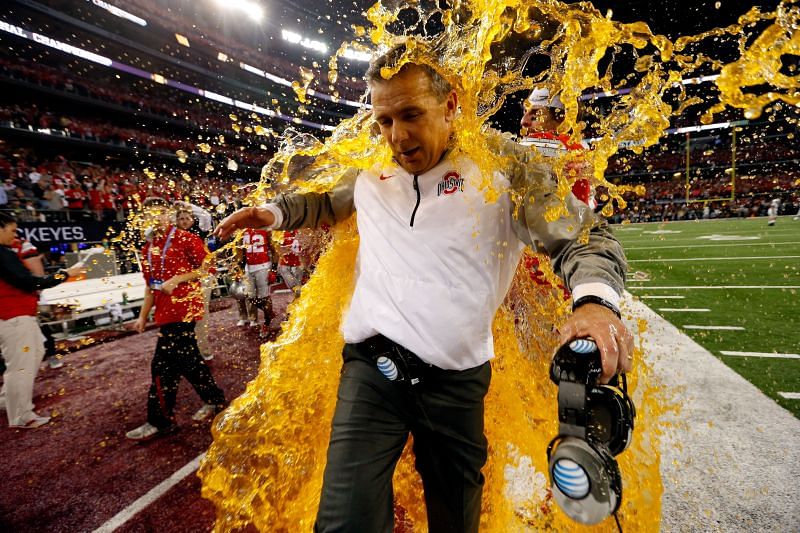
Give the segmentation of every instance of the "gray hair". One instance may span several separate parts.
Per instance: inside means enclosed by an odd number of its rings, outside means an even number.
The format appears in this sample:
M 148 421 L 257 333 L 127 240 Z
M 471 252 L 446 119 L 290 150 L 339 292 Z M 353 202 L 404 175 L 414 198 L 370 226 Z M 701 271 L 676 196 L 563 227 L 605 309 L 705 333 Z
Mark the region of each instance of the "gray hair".
M 365 76 L 367 83 L 370 85 L 387 82 L 381 74 L 381 70 L 385 67 L 394 68 L 408 50 L 405 44 L 400 44 L 395 46 L 374 60 L 370 65 Z M 413 68 L 419 68 L 426 74 L 430 82 L 430 87 L 433 94 L 439 101 L 444 100 L 453 89 L 452 85 L 435 69 L 427 63 L 418 63 L 413 61 L 406 63 L 399 69 L 398 74 Z

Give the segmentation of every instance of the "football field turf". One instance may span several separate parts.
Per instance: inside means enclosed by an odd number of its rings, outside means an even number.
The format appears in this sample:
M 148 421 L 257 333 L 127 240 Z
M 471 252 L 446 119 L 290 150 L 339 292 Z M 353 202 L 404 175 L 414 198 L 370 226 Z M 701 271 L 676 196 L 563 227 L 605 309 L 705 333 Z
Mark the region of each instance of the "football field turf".
M 727 364 L 777 402 L 800 418 L 800 223 L 789 216 L 779 218 L 775 226 L 768 227 L 766 218 L 748 219 L 732 219 L 617 225 L 613 230 L 623 244 L 629 261 L 628 290 L 636 297 Z

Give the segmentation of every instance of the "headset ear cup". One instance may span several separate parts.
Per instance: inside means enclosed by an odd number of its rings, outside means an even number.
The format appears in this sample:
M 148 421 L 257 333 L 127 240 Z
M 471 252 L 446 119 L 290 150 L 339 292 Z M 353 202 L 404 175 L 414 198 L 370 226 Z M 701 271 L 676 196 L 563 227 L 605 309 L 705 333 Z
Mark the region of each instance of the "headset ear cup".
M 619 507 L 621 493 L 621 485 L 618 467 L 612 456 L 601 446 L 595 446 L 580 438 L 560 435 L 552 450 L 549 459 L 548 468 L 553 496 L 559 506 L 569 517 L 578 522 L 586 524 L 595 524 L 605 519 Z

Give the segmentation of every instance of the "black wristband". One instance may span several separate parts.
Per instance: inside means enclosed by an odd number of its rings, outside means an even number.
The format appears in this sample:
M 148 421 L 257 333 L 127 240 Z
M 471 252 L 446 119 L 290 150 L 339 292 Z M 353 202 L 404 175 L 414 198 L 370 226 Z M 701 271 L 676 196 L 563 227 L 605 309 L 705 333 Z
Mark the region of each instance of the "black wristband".
M 615 313 L 619 319 L 621 317 L 621 313 L 617 306 L 605 299 L 599 296 L 593 295 L 586 295 L 579 298 L 573 302 L 572 309 L 573 311 L 579 307 L 585 304 L 590 303 L 597 304 L 605 307 L 609 309 Z

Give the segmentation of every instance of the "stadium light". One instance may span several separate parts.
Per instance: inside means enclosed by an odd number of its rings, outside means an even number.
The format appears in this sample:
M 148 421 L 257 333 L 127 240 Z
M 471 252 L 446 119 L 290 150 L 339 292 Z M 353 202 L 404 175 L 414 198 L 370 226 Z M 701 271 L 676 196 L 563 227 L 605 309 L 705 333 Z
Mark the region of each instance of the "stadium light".
M 363 51 L 350 48 L 346 48 L 342 56 L 343 58 L 350 59 L 358 61 L 367 62 L 371 61 L 372 57 L 372 54 Z
M 678 128 L 673 130 L 667 130 L 667 133 L 675 133 L 698 132 L 723 128 L 727 128 L 738 123 L 727 122 L 722 123 L 716 123 L 712 124 L 691 126 Z
M 310 39 L 292 31 L 286 30 L 282 30 L 282 35 L 283 39 L 294 44 L 298 44 L 303 47 L 309 49 L 325 54 L 328 50 L 328 46 L 324 43 L 320 41 Z
M 586 101 L 594 99 L 604 98 L 624 95 L 630 93 L 632 89 L 630 88 L 622 88 L 609 91 L 595 92 L 584 94 L 579 97 L 579 101 Z M 674 83 L 672 86 L 700 84 L 713 81 L 719 78 L 719 74 L 710 75 L 684 79 Z
M 215 0 L 219 6 L 228 9 L 234 9 L 242 12 L 249 18 L 255 22 L 261 22 L 264 16 L 264 9 L 256 2 L 248 0 Z

